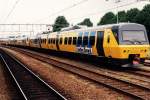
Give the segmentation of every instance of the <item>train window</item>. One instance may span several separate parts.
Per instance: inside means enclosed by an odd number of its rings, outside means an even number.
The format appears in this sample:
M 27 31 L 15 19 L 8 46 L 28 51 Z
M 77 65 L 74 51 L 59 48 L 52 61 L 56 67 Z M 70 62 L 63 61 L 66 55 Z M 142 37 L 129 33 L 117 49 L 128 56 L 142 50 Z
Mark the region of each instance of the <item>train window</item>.
M 67 44 L 67 37 L 65 37 L 64 45 L 65 44 Z
M 78 45 L 82 45 L 82 34 L 84 33 L 80 32 L 78 38 L 78 43 L 77 41 Z
M 89 32 L 85 32 L 83 38 L 83 45 L 88 45 L 88 36 Z
M 53 38 L 51 38 L 51 44 L 53 44 Z
M 68 44 L 71 44 L 72 40 L 72 37 L 69 37 Z
M 50 37 L 48 40 L 48 44 L 50 44 Z
M 32 41 L 36 44 L 37 43 L 37 39 L 35 39 Z
M 112 30 L 113 34 L 117 41 L 117 44 L 119 42 L 118 35 L 118 26 L 114 26 L 113 28 L 112 26 Z
M 55 44 L 55 37 L 53 40 L 53 44 Z
M 52 38 L 50 38 L 50 44 L 52 44 Z
M 54 39 L 50 38 L 50 44 L 52 44 L 53 40 Z
M 43 43 L 43 39 L 41 39 L 41 43 Z
M 61 37 L 59 42 L 60 42 L 61 45 L 62 43 L 62 39 Z
M 50 43 L 52 43 L 53 39 L 51 37 Z
M 95 36 L 96 32 L 91 32 L 90 35 L 90 39 L 89 43 L 90 45 L 94 45 L 95 43 Z
M 52 38 L 50 38 L 50 45 L 52 42 Z
M 73 37 L 73 43 L 75 46 L 77 38 L 75 37 Z
M 44 39 L 44 43 L 46 44 L 46 39 Z
M 41 39 L 39 37 L 39 43 L 41 43 Z
M 59 40 L 59 38 L 54 39 L 56 40 L 56 44 L 58 44 Z

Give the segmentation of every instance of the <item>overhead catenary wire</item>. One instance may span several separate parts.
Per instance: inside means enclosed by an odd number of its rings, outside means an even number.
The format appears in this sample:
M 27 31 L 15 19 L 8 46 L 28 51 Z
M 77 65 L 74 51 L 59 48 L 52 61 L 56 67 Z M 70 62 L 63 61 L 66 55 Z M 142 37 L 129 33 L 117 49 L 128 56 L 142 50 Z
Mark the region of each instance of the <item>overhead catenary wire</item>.
M 116 9 L 117 9 L 117 7 L 113 7 L 105 10 L 103 10 L 93 13 L 89 13 L 85 15 L 79 17 L 73 18 L 68 19 L 72 21 L 73 20 L 74 20 L 83 18 L 88 17 L 95 15 L 97 15 L 104 12 L 110 11 Z M 62 12 L 66 10 L 71 9 L 69 7 L 73 8 L 75 6 L 71 5 L 73 6 L 70 6 L 61 10 L 57 12 L 52 14 L 49 16 L 45 18 L 43 18 L 44 21 L 44 19 L 49 18 L 50 18 L 50 17 Z M 129 2 L 125 4 L 118 6 L 118 8 L 121 8 L 127 6 L 132 5 L 136 3 L 138 3 L 138 1 L 134 0 L 136 1 Z M 77 5 L 82 3 L 86 1 L 87 1 L 89 0 L 84 0 L 80 2 L 77 4 Z M 42 19 L 39 19 L 41 20 L 37 20 L 39 21 L 43 20 Z
M 93 13 L 89 13 L 85 15 L 78 17 L 69 19 L 70 21 L 78 19 L 85 18 L 95 15 L 97 15 L 104 12 L 111 11 L 117 9 L 116 5 L 115 7 L 114 7 L 107 9 L 103 10 Z M 118 6 L 118 8 L 126 7 L 127 6 L 132 5 L 139 2 L 135 1 L 131 1 L 133 2 L 129 2 L 125 4 Z M 50 25 L 53 26 L 53 24 Z M 62 24 L 62 26 L 63 26 L 63 25 Z
M 104 12 L 111 11 L 115 9 L 117 9 L 117 7 L 111 7 L 113 8 L 111 8 L 104 10 L 99 11 L 94 13 L 89 13 L 85 15 L 79 17 L 68 19 L 72 21 L 73 20 L 79 19 L 92 16 L 97 15 Z M 132 5 L 139 2 L 135 1 L 132 1 L 134 2 L 131 2 L 118 6 L 118 8 L 121 8 L 127 6 Z
M 13 12 L 17 5 L 21 0 L 17 0 L 14 4 L 12 8 L 4 20 L 4 24 L 6 22 L 9 17 Z
M 62 12 L 66 11 L 77 6 L 86 2 L 90 0 L 83 0 L 81 1 L 76 3 L 62 9 L 61 10 L 51 14 L 51 15 L 48 16 L 44 18 L 42 18 L 34 22 L 38 22 L 42 20 L 47 19 Z

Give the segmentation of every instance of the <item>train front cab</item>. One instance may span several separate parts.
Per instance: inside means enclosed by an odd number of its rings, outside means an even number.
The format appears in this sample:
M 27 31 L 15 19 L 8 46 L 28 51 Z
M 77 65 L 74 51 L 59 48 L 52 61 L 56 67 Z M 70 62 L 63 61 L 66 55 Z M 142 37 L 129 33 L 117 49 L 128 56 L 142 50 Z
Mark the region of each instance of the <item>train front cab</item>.
M 143 25 L 127 23 L 128 24 L 119 24 L 121 25 L 110 27 L 112 28 L 105 29 L 104 38 L 104 44 L 103 44 L 105 56 L 109 58 L 113 63 L 118 64 L 123 66 L 121 67 L 125 67 L 138 66 L 143 63 L 146 58 L 148 57 L 149 49 L 149 44 L 146 31 L 144 26 Z

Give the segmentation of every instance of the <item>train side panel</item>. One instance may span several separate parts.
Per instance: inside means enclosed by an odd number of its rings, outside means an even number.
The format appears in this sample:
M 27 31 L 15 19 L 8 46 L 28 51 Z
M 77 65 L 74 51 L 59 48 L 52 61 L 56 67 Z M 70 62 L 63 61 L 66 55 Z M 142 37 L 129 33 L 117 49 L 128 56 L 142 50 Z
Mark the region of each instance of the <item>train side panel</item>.
M 48 35 L 47 42 L 48 42 L 47 45 L 47 49 L 55 50 L 59 50 L 58 43 L 58 36 L 57 38 L 58 34 L 57 32 L 53 32 L 55 33 L 51 33 Z
M 72 52 L 76 53 L 77 50 L 76 49 L 77 33 L 75 32 L 71 32 L 65 33 L 67 32 L 62 32 L 61 34 L 60 32 L 59 39 L 59 43 L 58 41 L 59 46 L 59 50 L 61 51 Z

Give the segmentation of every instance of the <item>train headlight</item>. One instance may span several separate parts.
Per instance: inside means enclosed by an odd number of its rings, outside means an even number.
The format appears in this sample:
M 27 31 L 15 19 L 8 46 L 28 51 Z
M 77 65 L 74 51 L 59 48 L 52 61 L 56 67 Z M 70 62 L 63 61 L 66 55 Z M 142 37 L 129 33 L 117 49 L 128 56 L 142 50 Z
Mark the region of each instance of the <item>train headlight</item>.
M 122 51 L 125 53 L 126 53 L 126 50 Z
M 140 52 L 147 52 L 146 48 L 145 50 L 140 50 Z
M 131 51 L 129 50 L 123 50 L 123 53 L 129 53 Z

